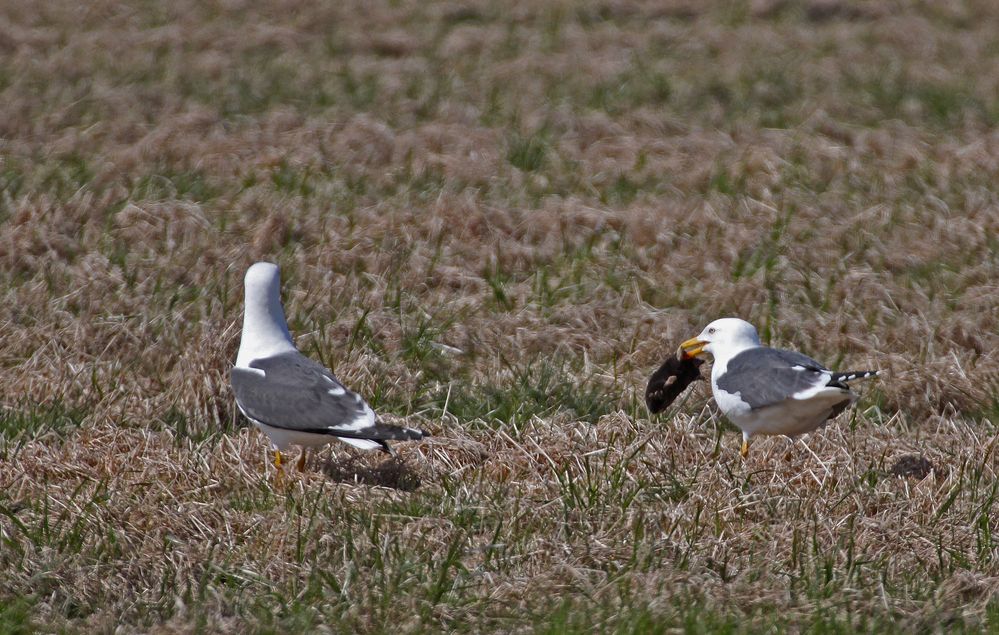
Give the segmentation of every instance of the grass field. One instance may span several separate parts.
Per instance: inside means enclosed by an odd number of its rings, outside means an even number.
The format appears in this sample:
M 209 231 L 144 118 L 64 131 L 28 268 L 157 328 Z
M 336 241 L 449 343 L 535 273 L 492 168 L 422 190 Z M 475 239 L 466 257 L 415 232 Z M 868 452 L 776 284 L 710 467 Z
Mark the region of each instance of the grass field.
M 513 2 L 0 2 L 0 417 L 0 633 L 375 632 L 999 632 L 999 456 L 999 8 L 992 2 L 798 0 Z M 240 336 L 243 272 L 260 258 L 281 264 L 290 327 L 301 350 L 327 364 L 385 417 L 432 431 L 429 442 L 400 445 L 401 463 L 332 445 L 275 488 L 266 440 L 238 415 L 227 381 Z M 885 378 L 865 384 L 858 405 L 804 442 L 762 437 L 743 461 L 738 433 L 718 413 L 703 382 L 662 415 L 650 417 L 643 403 L 645 380 L 666 354 L 712 319 L 730 314 L 754 321 L 766 343 L 800 349 L 835 367 L 881 368 Z M 906 455 L 925 456 L 934 468 L 926 478 L 895 476 L 891 467 Z

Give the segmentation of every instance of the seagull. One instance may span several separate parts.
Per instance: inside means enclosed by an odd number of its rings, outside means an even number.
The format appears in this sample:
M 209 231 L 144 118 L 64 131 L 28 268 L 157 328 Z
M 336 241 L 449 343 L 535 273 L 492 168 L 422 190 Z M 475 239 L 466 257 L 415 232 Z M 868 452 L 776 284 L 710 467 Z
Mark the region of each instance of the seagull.
M 750 439 L 755 435 L 784 435 L 792 437 L 815 430 L 842 412 L 859 398 L 849 389 L 848 382 L 877 376 L 879 371 L 834 372 L 808 356 L 792 351 L 762 346 L 755 327 L 741 318 L 722 318 L 709 323 L 699 335 L 683 342 L 679 347 L 684 357 L 701 357 L 710 353 L 714 359 L 711 374 L 712 393 L 719 408 L 744 434 L 740 453 L 744 458 L 748 455 Z
M 349 390 L 324 366 L 301 354 L 293 343 L 281 304 L 279 267 L 271 263 L 259 262 L 250 266 L 245 275 L 244 318 L 239 350 L 230 377 L 238 409 L 267 435 L 275 452 L 275 466 L 281 471 L 281 452 L 296 444 L 303 447 L 298 463 L 299 472 L 304 470 L 306 448 L 326 445 L 336 439 L 358 448 L 367 450 L 378 449 L 392 454 L 388 440 L 418 440 L 430 435 L 421 430 L 381 423 L 372 409 L 361 396 Z

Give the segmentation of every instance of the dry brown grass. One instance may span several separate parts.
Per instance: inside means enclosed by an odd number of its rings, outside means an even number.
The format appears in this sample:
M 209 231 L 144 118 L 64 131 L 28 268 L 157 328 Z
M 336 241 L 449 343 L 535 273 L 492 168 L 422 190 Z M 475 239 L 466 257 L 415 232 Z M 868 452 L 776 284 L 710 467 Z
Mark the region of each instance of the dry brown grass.
M 933 630 L 999 628 L 995 434 L 999 415 L 999 254 L 998 13 L 991 3 L 843 2 L 803 2 L 359 3 L 69 3 L 0 5 L 0 290 L 7 308 L 0 330 L 0 467 L 0 629 L 150 632 L 307 630 L 500 631 Z M 242 273 L 257 258 L 281 263 L 290 325 L 304 351 L 323 360 L 382 411 L 433 431 L 430 442 L 403 448 L 403 467 L 327 450 L 283 491 L 270 484 L 264 438 L 238 420 L 226 380 L 238 341 Z M 800 349 L 834 365 L 884 368 L 854 412 L 802 443 L 761 439 L 746 463 L 701 385 L 666 416 L 650 419 L 641 404 L 645 380 L 666 353 L 713 317 L 747 317 L 772 343 Z M 920 481 L 890 474 L 903 455 L 926 456 L 935 469 Z

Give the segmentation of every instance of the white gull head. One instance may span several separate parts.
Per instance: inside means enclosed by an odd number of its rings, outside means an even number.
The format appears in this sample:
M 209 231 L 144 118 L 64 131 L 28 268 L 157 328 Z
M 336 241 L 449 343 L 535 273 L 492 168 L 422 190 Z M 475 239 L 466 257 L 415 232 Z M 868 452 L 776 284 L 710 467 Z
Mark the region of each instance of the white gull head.
M 291 338 L 280 299 L 280 275 L 277 265 L 265 262 L 259 262 L 254 264 L 247 270 L 244 281 L 245 292 L 243 329 L 235 367 L 249 368 L 250 361 L 296 350 Z
M 728 360 L 744 350 L 761 346 L 760 340 L 756 328 L 750 323 L 738 318 L 722 318 L 712 322 L 706 326 L 698 336 L 684 342 L 681 346 L 689 356 L 694 357 L 709 353 L 715 358 L 715 366 L 723 368 L 727 365 Z

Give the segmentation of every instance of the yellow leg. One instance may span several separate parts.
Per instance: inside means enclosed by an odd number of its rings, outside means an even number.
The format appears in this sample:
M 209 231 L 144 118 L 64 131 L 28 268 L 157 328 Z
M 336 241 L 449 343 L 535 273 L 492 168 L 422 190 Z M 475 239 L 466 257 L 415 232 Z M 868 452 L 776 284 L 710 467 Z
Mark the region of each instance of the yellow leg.
M 297 463 L 297 468 L 299 472 L 304 472 L 305 470 L 307 450 L 304 446 L 301 450 L 301 454 Z
M 743 459 L 744 458 L 748 457 L 749 449 L 749 440 L 744 438 L 741 448 L 740 453 Z
M 279 450 L 275 449 L 275 457 L 274 464 L 276 468 L 276 471 L 274 479 L 274 485 L 277 487 L 283 487 L 284 483 L 284 471 L 281 458 L 281 454 Z

